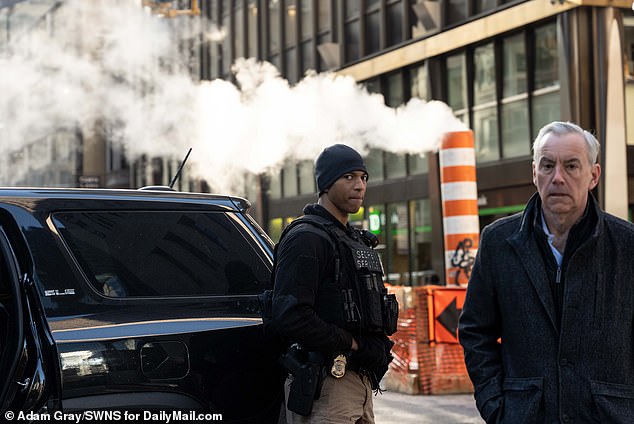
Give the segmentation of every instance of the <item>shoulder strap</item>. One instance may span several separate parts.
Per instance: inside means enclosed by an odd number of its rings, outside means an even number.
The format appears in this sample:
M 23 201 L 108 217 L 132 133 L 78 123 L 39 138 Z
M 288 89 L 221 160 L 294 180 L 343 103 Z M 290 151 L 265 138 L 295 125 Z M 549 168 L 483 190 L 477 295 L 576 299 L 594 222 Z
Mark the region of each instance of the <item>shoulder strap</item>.
M 334 233 L 334 224 L 329 220 L 318 215 L 309 214 L 311 215 L 304 215 L 294 220 L 283 230 L 279 240 L 274 246 L 273 257 L 273 267 L 271 275 L 271 287 L 274 286 L 277 264 L 277 256 L 278 248 L 284 238 L 290 231 L 290 230 L 298 225 L 306 223 L 322 230 L 329 236 L 330 242 L 334 245 L 335 259 L 335 277 L 338 282 L 339 279 L 340 251 L 338 239 Z

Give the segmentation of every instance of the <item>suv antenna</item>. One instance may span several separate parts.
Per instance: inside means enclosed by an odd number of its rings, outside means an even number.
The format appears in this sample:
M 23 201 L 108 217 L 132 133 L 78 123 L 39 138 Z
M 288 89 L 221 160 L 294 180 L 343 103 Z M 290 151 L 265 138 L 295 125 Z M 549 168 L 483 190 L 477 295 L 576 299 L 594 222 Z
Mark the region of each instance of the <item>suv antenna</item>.
M 174 185 L 180 175 L 181 171 L 187 160 L 192 150 L 192 148 L 190 147 L 185 157 L 181 163 L 176 173 L 172 179 L 169 185 L 170 188 L 173 188 Z

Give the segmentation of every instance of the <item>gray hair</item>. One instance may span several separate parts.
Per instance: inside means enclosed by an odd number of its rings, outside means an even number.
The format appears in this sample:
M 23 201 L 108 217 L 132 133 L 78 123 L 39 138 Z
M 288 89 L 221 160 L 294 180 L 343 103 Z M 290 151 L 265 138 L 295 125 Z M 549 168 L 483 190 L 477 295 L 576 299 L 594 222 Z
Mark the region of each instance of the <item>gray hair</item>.
M 533 161 L 537 164 L 543 147 L 545 139 L 548 134 L 553 134 L 558 136 L 562 136 L 567 134 L 574 133 L 581 135 L 586 142 L 588 159 L 591 165 L 597 163 L 600 147 L 598 140 L 593 135 L 576 124 L 569 122 L 554 121 L 542 127 L 539 132 L 533 143 Z

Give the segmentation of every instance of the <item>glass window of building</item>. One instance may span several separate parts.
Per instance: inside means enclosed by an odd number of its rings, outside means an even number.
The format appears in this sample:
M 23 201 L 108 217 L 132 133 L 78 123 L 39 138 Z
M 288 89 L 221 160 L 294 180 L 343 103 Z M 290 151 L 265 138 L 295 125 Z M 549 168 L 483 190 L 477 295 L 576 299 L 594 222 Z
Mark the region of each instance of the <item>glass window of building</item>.
M 441 2 L 424 0 L 416 0 L 411 6 L 410 20 L 412 24 L 411 27 L 411 37 L 414 38 L 420 37 L 428 33 L 439 30 L 441 26 L 440 21 Z
M 270 175 L 269 182 L 269 197 L 272 199 L 281 199 L 282 195 L 281 175 L 281 171 L 274 172 Z
M 368 153 L 365 158 L 366 167 L 368 171 L 369 177 L 369 182 L 376 181 L 380 181 L 384 179 L 384 172 L 383 151 L 378 149 L 371 149 Z
M 494 47 L 492 42 L 475 48 L 473 56 L 474 64 L 474 104 L 478 105 L 496 101 L 496 83 L 495 64 Z
M 360 0 L 346 0 L 344 3 L 344 16 L 346 20 L 347 20 L 360 17 L 359 16 L 360 8 Z
M 234 19 L 234 44 L 233 48 L 234 54 L 234 58 L 245 57 L 245 39 L 244 10 L 242 2 L 233 2 L 234 11 L 233 21 Z
M 448 104 L 452 109 L 456 117 L 469 126 L 469 122 L 467 88 L 466 58 L 464 52 L 447 58 L 446 64 L 447 70 L 447 100 Z
M 401 106 L 404 102 L 405 98 L 403 76 L 399 70 L 398 72 L 391 74 L 386 77 L 386 86 L 385 103 L 389 106 L 395 108 Z
M 281 234 L 283 230 L 283 219 L 281 217 L 277 218 L 269 219 L 267 232 L 270 238 L 276 243 L 280 240 Z
M 406 154 L 398 154 L 390 152 L 385 152 L 385 164 L 386 178 L 399 178 L 407 176 L 406 161 Z
M 294 161 L 287 161 L 283 168 L 282 177 L 283 197 L 292 197 L 298 195 L 298 189 L 297 166 Z
M 411 97 L 416 97 L 420 99 L 427 100 L 431 98 L 429 87 L 429 79 L 427 63 L 423 63 L 422 65 L 414 67 L 409 71 L 410 76 L 411 88 L 410 86 L 411 93 Z
M 534 83 L 535 89 L 540 89 L 559 85 L 558 66 L 557 40 L 555 23 L 535 28 L 535 79 Z
M 365 18 L 365 54 L 368 55 L 379 51 L 380 47 L 380 36 L 381 32 L 380 23 L 380 12 L 378 7 L 373 8 L 375 9 L 366 13 Z
M 231 25 L 231 16 L 230 1 L 224 0 L 222 4 L 222 27 L 226 35 L 223 40 L 221 48 L 222 68 L 222 74 L 223 78 L 229 78 L 230 74 L 230 68 L 233 60 L 232 56 L 231 47 L 233 37 L 232 34 L 233 29 Z
M 479 14 L 492 10 L 496 7 L 496 4 L 497 0 L 474 0 L 474 5 L 473 3 L 474 10 L 474 14 Z
M 359 20 L 348 23 L 345 24 L 345 58 L 346 62 L 354 62 L 360 58 Z
M 314 168 L 312 160 L 301 161 L 298 165 L 299 181 L 299 194 L 311 194 L 317 192 L 316 188 L 316 184 L 314 174 Z
M 211 78 L 210 71 L 211 73 L 210 52 L 213 42 L 206 37 L 205 33 L 209 31 L 208 28 L 211 28 L 210 4 L 201 4 L 201 15 L 204 19 L 201 24 L 201 35 L 199 40 L 200 46 L 200 50 L 198 55 L 201 67 L 200 72 L 200 80 L 210 80 Z M 0 8 L 0 27 L 1 28 L 1 19 L 2 13 Z M 0 54 L 2 50 L 2 42 L 0 41 Z M 0 39 L 1 41 L 1 33 L 2 29 L 0 31 Z
M 317 17 L 317 30 L 320 34 L 324 32 L 330 31 L 331 27 L 332 10 L 331 9 L 331 0 L 317 0 L 317 6 L 318 10 Z
M 421 98 L 419 99 L 427 100 L 431 97 L 429 89 L 429 79 L 427 62 L 420 65 L 409 69 L 411 97 Z M 407 156 L 408 168 L 410 174 L 418 174 L 428 172 L 428 166 L 427 158 L 423 156 L 421 151 L 421 154 L 411 154 Z
M 281 56 L 278 52 L 277 54 L 271 55 L 269 58 L 269 62 L 275 66 L 280 72 L 282 71 L 281 62 Z
M 314 53 L 314 45 L 312 40 L 302 42 L 301 47 L 301 57 L 302 63 L 301 61 L 302 76 L 305 75 L 306 71 L 311 69 L 315 70 Z
M 216 40 L 211 40 L 208 44 L 209 66 L 208 79 L 214 79 L 220 77 L 221 73 L 221 56 L 219 50 L 221 47 L 221 42 Z M 214 7 L 208 6 L 205 12 L 208 19 L 207 24 L 207 31 L 210 33 L 218 33 L 222 32 L 221 23 L 218 14 L 218 7 Z M 212 5 L 217 6 L 217 4 Z
M 507 37 L 502 40 L 503 46 L 503 97 L 509 97 L 527 92 L 527 81 L 526 52 L 524 38 L 524 32 L 510 37 Z
M 388 203 L 387 210 L 388 225 L 387 240 L 387 255 L 386 260 L 387 264 L 386 277 L 386 281 L 395 285 L 411 285 L 409 270 L 409 239 L 408 210 L 406 202 Z
M 313 0 L 300 0 L 301 14 L 301 39 L 305 40 L 313 36 Z
M 318 61 L 316 64 L 319 71 L 329 70 L 340 66 L 341 57 L 341 43 L 337 43 L 338 38 L 336 33 L 332 29 L 334 18 L 333 14 L 337 11 L 332 9 L 332 4 L 330 0 L 317 0 L 316 4 L 317 10 L 317 43 Z
M 387 21 L 386 42 L 387 46 L 392 46 L 400 43 L 404 40 L 403 33 L 404 26 L 403 23 L 404 14 L 403 9 L 406 2 L 402 1 L 389 1 L 386 7 L 386 23 Z
M 450 25 L 464 21 L 465 21 L 468 15 L 468 0 L 447 0 L 446 5 L 447 9 L 446 16 L 446 24 Z
M 284 44 L 286 47 L 295 45 L 297 37 L 297 9 L 296 0 L 285 0 L 285 29 L 284 34 L 285 42 Z
M 367 209 L 368 230 L 378 237 L 379 241 L 379 244 L 376 249 L 382 257 L 382 260 L 385 261 L 386 247 L 386 224 L 385 209 L 384 205 L 370 205 Z M 385 262 L 383 266 L 386 266 Z
M 473 55 L 474 69 L 474 78 L 473 85 L 474 95 L 473 118 L 473 127 L 475 140 L 476 156 L 476 162 L 485 162 L 499 159 L 498 118 L 497 114 L 496 91 L 496 80 L 494 46 L 493 43 L 489 43 L 475 48 Z
M 432 239 L 431 212 L 429 199 L 418 199 L 409 202 L 410 217 L 411 249 L 411 258 L 412 270 L 411 281 L 412 285 L 416 286 L 437 283 L 438 281 L 435 273 L 432 269 Z
M 426 173 L 428 172 L 428 157 L 422 154 L 410 154 L 407 156 L 408 166 L 408 171 L 410 175 L 414 175 Z
M 248 31 L 248 44 L 247 57 L 258 57 L 258 21 L 259 19 L 257 0 L 249 0 L 248 3 L 247 19 Z
M 358 60 L 360 57 L 360 22 L 358 18 L 357 19 L 344 23 L 345 55 L 345 62 L 352 62 Z
M 380 6 L 381 0 L 366 0 L 365 2 L 365 6 L 367 11 L 376 9 Z
M 268 0 L 268 23 L 269 21 L 268 30 L 269 37 L 268 44 L 268 51 L 270 55 L 279 52 L 280 44 L 280 30 L 281 26 L 280 15 L 280 0 Z
M 527 72 L 526 61 L 525 34 L 521 33 L 502 40 L 503 62 L 503 87 L 501 111 L 502 142 L 503 156 L 506 158 L 530 155 L 530 134 L 528 114 Z
M 535 136 L 541 127 L 549 122 L 560 118 L 560 91 L 558 65 L 557 36 L 555 23 L 552 23 L 535 29 L 534 36 L 534 58 L 535 62 L 534 87 L 532 103 L 532 110 L 533 136 Z
M 322 71 L 329 70 L 338 67 L 340 62 L 340 44 L 332 42 L 330 32 L 318 35 L 318 58 L 319 70 Z
M 291 83 L 295 83 L 299 80 L 297 57 L 297 49 L 293 47 L 294 48 L 289 48 L 285 50 L 285 65 L 286 69 L 285 76 L 287 80 Z

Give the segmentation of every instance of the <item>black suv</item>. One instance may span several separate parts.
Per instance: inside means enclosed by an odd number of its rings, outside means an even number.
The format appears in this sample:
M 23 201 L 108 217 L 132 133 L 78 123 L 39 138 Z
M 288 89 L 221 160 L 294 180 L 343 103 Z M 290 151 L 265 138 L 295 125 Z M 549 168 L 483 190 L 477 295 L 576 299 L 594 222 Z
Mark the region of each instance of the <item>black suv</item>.
M 273 352 L 263 343 L 262 326 L 257 295 L 268 286 L 272 264 L 272 242 L 248 214 L 249 202 L 237 197 L 158 191 L 126 190 L 32 189 L 0 189 L 0 376 L 0 417 L 18 417 L 19 411 L 54 416 L 54 412 L 103 411 L 131 411 L 188 411 L 218 418 L 225 422 L 275 422 L 281 402 L 280 377 Z

